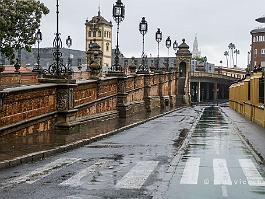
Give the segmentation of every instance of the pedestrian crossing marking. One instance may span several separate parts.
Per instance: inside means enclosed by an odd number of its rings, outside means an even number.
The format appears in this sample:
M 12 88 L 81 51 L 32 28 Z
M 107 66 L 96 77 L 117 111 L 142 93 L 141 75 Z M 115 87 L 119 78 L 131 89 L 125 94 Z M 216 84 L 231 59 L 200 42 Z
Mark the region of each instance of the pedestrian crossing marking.
M 232 185 L 232 183 L 227 166 L 227 163 L 225 159 L 214 159 L 213 162 L 214 178 L 214 185 Z
M 183 174 L 181 179 L 180 184 L 197 184 L 198 180 L 199 173 L 200 159 L 201 158 L 189 158 L 186 163 Z
M 107 162 L 102 160 L 88 167 L 77 174 L 73 176 L 67 180 L 61 183 L 60 185 L 66 186 L 77 187 L 82 185 L 82 179 L 90 174 L 92 174 L 96 172 L 96 170 L 104 166 Z
M 252 186 L 265 186 L 265 182 L 263 178 L 260 174 L 258 170 L 256 168 L 252 160 L 248 159 L 239 159 L 240 166 L 241 166 L 246 177 L 249 185 Z
M 36 169 L 28 174 L 18 177 L 17 177 L 10 181 L 6 183 L 3 187 L 3 188 L 11 186 L 15 184 L 18 184 L 23 183 L 32 184 L 53 173 L 59 170 L 64 166 L 70 165 L 80 160 L 81 159 L 73 158 L 61 158 L 47 164 L 42 167 Z
M 156 168 L 157 167 L 159 162 L 157 161 L 140 161 L 115 185 L 115 188 L 122 189 L 140 189 L 148 178 Z

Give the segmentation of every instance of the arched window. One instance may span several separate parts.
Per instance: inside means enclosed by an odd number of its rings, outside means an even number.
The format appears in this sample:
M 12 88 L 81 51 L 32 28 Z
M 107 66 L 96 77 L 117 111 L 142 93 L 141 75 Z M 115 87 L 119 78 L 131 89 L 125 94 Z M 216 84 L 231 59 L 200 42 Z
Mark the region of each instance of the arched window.
M 106 51 L 109 51 L 109 43 L 106 43 Z
M 96 37 L 96 31 L 93 31 L 93 37 Z

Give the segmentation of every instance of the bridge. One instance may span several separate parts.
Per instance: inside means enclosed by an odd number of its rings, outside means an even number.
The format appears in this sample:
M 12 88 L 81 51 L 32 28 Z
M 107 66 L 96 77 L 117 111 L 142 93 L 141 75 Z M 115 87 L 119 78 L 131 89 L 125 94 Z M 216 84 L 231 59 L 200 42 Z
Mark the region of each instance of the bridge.
M 226 197 L 239 198 L 242 194 L 248 198 L 264 198 L 265 174 L 262 164 L 265 156 L 264 144 L 265 140 L 264 129 L 242 118 L 225 105 L 221 106 L 191 106 L 193 102 L 215 101 L 228 98 L 228 87 L 242 77 L 231 74 L 228 70 L 215 73 L 191 72 L 191 55 L 184 39 L 176 55 L 176 69 L 169 71 L 160 70 L 142 73 L 110 73 L 105 77 L 100 76 L 97 70 L 88 71 L 65 78 L 46 77 L 34 72 L 8 74 L 0 72 L 1 86 L 0 97 L 0 193 L 3 198 L 79 198 L 99 199 L 104 198 L 151 198 L 155 199 L 168 198 L 194 198 L 194 194 L 201 198 L 211 198 L 213 194 L 221 198 Z M 35 190 L 41 185 L 41 193 Z

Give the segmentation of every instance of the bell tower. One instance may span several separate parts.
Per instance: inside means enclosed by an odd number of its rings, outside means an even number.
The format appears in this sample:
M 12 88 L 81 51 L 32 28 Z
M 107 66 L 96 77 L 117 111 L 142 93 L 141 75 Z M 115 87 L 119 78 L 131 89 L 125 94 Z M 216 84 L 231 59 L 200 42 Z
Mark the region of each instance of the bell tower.
M 89 48 L 92 43 L 96 43 L 100 46 L 102 53 L 103 51 L 102 65 L 103 67 L 107 67 L 111 66 L 112 56 L 112 23 L 107 21 L 106 19 L 101 16 L 100 6 L 99 8 L 98 15 L 91 18 L 93 19 L 89 20 L 86 20 L 85 27 L 86 25 L 86 52 L 88 52 Z

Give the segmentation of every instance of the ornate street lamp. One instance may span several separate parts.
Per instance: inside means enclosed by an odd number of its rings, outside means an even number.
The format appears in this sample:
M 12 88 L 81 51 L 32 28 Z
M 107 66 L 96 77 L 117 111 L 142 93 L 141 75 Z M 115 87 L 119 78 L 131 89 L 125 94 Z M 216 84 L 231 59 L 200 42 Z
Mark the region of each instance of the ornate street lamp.
M 169 71 L 169 50 L 171 46 L 172 43 L 170 38 L 168 35 L 168 38 L 166 40 L 166 46 L 168 49 L 168 56 L 166 60 L 166 70 Z
M 159 27 L 155 35 L 155 38 L 158 44 L 158 54 L 157 61 L 156 70 L 159 70 L 159 45 L 162 40 L 162 33 Z
M 139 25 L 139 30 L 143 37 L 143 45 L 142 58 L 142 62 L 138 70 L 138 72 L 147 72 L 149 71 L 147 67 L 146 60 L 147 62 L 147 56 L 145 54 L 145 50 L 144 46 L 145 42 L 145 37 L 144 39 L 146 32 L 147 34 L 148 28 L 148 24 L 146 20 L 145 21 L 145 17 L 143 17 Z
M 37 58 L 37 64 L 35 67 L 34 65 L 33 72 L 38 72 L 40 74 L 42 73 L 42 69 L 40 65 L 40 56 L 39 45 L 42 40 L 42 33 L 39 28 L 37 32 L 35 35 L 36 40 L 38 44 L 38 48 L 36 49 L 38 49 Z
M 67 67 L 68 71 L 68 72 L 72 72 L 72 67 L 71 69 L 72 63 L 72 59 L 70 54 L 69 54 Z M 72 40 L 70 36 L 68 36 L 66 40 L 66 45 L 68 48 L 70 53 L 70 48 L 72 45 Z
M 122 70 L 121 66 L 119 62 L 119 53 L 120 55 L 119 46 L 119 29 L 120 23 L 124 20 L 125 16 L 125 7 L 121 1 L 122 0 L 117 0 L 116 4 L 113 5 L 113 17 L 115 21 L 117 24 L 117 43 L 115 51 L 114 66 L 111 67 L 112 71 L 121 72 L 122 72 Z
M 173 50 L 176 51 L 177 51 L 178 47 L 178 44 L 176 40 L 173 44 Z
M 63 63 L 62 56 L 62 52 L 61 54 L 60 50 L 62 47 L 62 41 L 60 37 L 59 28 L 59 0 L 57 0 L 56 8 L 57 6 L 56 15 L 57 19 L 56 24 L 57 32 L 56 30 L 55 38 L 53 42 L 54 53 L 53 54 L 55 62 L 51 65 L 49 66 L 48 71 L 44 71 L 47 75 L 48 76 L 49 76 L 60 79 L 64 79 L 69 78 L 70 73 L 67 68 Z

